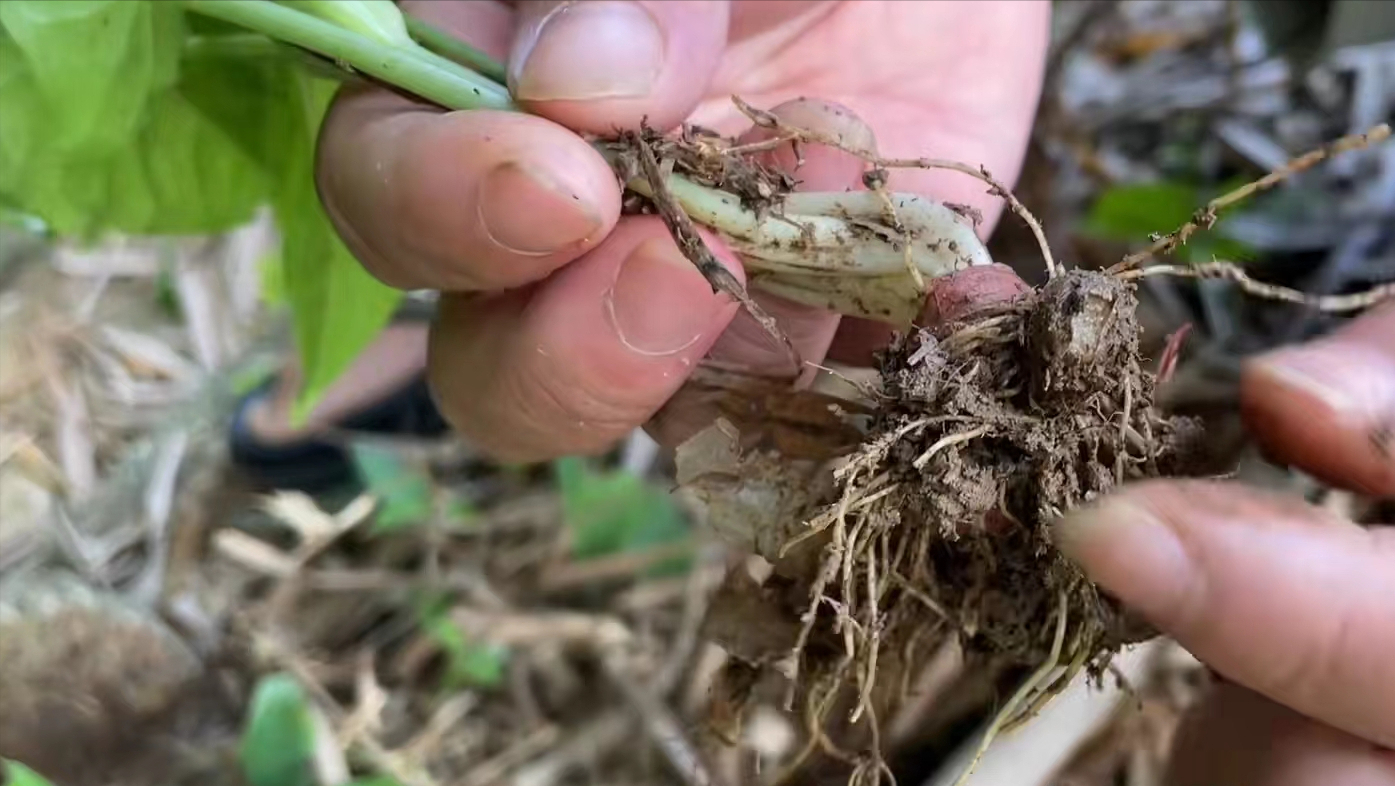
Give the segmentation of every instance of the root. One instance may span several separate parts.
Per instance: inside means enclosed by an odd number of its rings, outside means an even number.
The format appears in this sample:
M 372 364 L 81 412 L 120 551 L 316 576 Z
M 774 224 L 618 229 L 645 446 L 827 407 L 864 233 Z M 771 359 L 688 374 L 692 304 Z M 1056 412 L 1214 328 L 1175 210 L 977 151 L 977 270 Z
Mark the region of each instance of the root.
M 1089 654 L 1088 650 L 1077 637 L 1066 651 L 1073 654 L 1070 662 L 1063 673 L 1048 683 L 1046 688 L 1040 690 L 1032 700 L 1018 713 L 1003 723 L 1000 734 L 1010 733 L 1034 719 L 1053 699 L 1065 690 L 1084 669 Z
M 1155 637 L 1056 548 L 1051 525 L 1067 512 L 1133 481 L 1161 477 L 1211 477 L 1217 473 L 1198 420 L 1165 415 L 1155 408 L 1156 386 L 1173 371 L 1184 332 L 1171 339 L 1156 376 L 1144 370 L 1134 280 L 1153 275 L 1225 278 L 1252 295 L 1338 312 L 1358 311 L 1395 298 L 1395 282 L 1353 295 L 1318 297 L 1256 281 L 1231 262 L 1131 269 L 1140 260 L 1175 248 L 1216 221 L 1217 212 L 1329 156 L 1389 137 L 1388 126 L 1332 144 L 1208 205 L 1187 225 L 1107 272 L 1060 269 L 1038 221 L 986 170 L 950 161 L 885 159 L 813 130 L 794 127 L 734 97 L 735 104 L 759 126 L 773 130 L 773 139 L 709 152 L 708 169 L 727 174 L 738 169 L 730 156 L 807 143 L 836 147 L 867 161 L 866 186 L 881 193 L 891 167 L 947 168 L 987 182 L 1035 232 L 1050 277 L 1044 286 L 968 321 L 896 337 L 881 355 L 877 390 L 864 390 L 870 422 L 852 438 L 861 444 L 820 455 L 815 490 L 779 512 L 772 537 L 757 549 L 779 578 L 772 585 L 790 614 L 788 634 L 764 663 L 787 679 L 784 707 L 802 714 L 809 736 L 798 762 L 819 750 L 853 767 L 852 784 L 875 783 L 885 774 L 877 719 L 894 713 L 915 658 L 915 645 L 928 623 L 982 663 L 1031 669 L 1031 676 L 993 718 L 959 784 L 965 783 L 995 738 L 1031 721 L 1084 672 L 1098 679 L 1122 646 Z M 670 217 L 656 155 L 640 145 L 640 162 L 675 237 L 695 264 L 711 259 L 684 216 Z M 866 724 L 862 756 L 852 756 L 837 745 L 824 722 L 836 706 L 846 706 L 848 724 Z M 781 190 L 768 186 L 741 193 L 770 196 L 761 209 L 777 210 Z M 894 230 L 899 222 L 890 205 L 881 220 Z M 780 778 L 794 777 L 797 761 Z
M 883 655 L 907 652 L 907 643 L 923 632 L 927 613 L 969 652 L 1003 665 L 1050 664 L 997 721 L 993 734 L 1028 721 L 1083 670 L 1099 667 L 1128 639 L 1118 608 L 1052 547 L 1051 522 L 1065 511 L 1132 480 L 1157 474 L 1185 475 L 1184 422 L 1160 417 L 1152 408 L 1154 381 L 1141 370 L 1133 287 L 1101 272 L 1065 272 L 1032 295 L 938 337 L 927 332 L 896 340 L 882 359 L 882 386 L 871 432 L 861 448 L 830 470 L 836 489 L 772 557 L 778 563 L 796 545 L 821 537 L 820 553 L 797 581 L 805 600 L 793 646 L 777 666 L 788 681 L 785 707 L 793 708 L 810 675 L 830 675 L 835 688 L 848 687 L 849 723 L 858 724 L 893 711 L 900 698 L 880 683 L 889 677 Z M 860 778 L 871 777 L 878 766 L 875 756 L 859 763 Z
M 1220 211 L 1246 199 L 1255 194 L 1272 188 L 1296 173 L 1304 171 L 1329 158 L 1350 151 L 1362 149 L 1391 137 L 1391 127 L 1387 124 L 1381 124 L 1364 133 L 1343 137 L 1329 144 L 1300 156 L 1261 178 L 1214 199 L 1197 211 L 1189 221 L 1173 232 L 1156 240 L 1146 249 L 1129 255 L 1106 272 L 1117 274 L 1129 270 L 1158 255 L 1170 253 L 1187 242 L 1196 232 L 1209 229 L 1217 222 Z
M 1153 265 L 1143 268 L 1124 271 L 1118 274 L 1121 281 L 1153 276 L 1171 276 L 1202 279 L 1222 279 L 1232 281 L 1245 292 L 1256 297 L 1308 306 L 1325 313 L 1348 313 L 1362 311 L 1387 300 L 1395 299 L 1395 282 L 1378 285 L 1361 292 L 1344 295 L 1314 295 L 1293 289 L 1257 281 L 1236 264 L 1226 261 L 1216 261 L 1192 266 L 1170 265 Z
M 763 328 L 789 353 L 796 368 L 801 364 L 800 356 L 789 338 L 770 315 L 751 298 L 745 288 L 729 270 L 719 262 L 698 233 L 692 221 L 677 203 L 668 187 L 665 175 L 651 146 L 640 134 L 630 133 L 625 136 L 637 152 L 641 170 L 653 192 L 652 201 L 681 251 L 705 278 L 715 293 L 724 292 L 740 303 Z
M 961 432 L 955 433 L 941 438 L 911 463 L 918 470 L 924 468 L 931 458 L 945 448 L 958 444 L 986 435 L 992 430 L 991 426 L 987 425 Z
M 1025 681 L 996 715 L 986 730 L 970 761 L 953 786 L 965 786 L 995 738 L 1023 703 L 1034 704 L 1040 686 L 1043 685 L 1059 663 L 1067 624 L 1068 602 L 1066 595 L 1062 592 L 1058 604 L 1056 630 L 1050 654 L 1037 670 Z
M 1063 272 L 1063 268 L 1055 261 L 1040 221 L 1021 203 L 1007 186 L 993 177 L 984 166 L 975 167 L 951 160 L 927 158 L 905 159 L 884 158 L 870 151 L 849 145 L 829 134 L 787 123 L 768 111 L 755 108 L 737 96 L 732 96 L 735 106 L 756 125 L 777 132 L 777 136 L 769 140 L 777 145 L 789 141 L 821 144 L 859 157 L 874 168 L 865 179 L 870 184 L 884 186 L 886 179 L 884 170 L 896 168 L 947 169 L 969 175 L 989 185 L 991 194 L 1004 199 L 1010 210 L 1026 223 L 1037 241 L 1048 277 L 1053 278 Z

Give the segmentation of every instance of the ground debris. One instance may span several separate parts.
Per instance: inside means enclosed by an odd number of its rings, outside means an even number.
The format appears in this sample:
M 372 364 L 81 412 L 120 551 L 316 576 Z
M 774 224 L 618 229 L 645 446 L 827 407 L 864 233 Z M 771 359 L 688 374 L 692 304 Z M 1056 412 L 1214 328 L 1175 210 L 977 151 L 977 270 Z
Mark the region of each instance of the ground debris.
M 138 784 L 150 777 L 152 769 L 169 783 L 194 774 L 205 764 L 183 750 L 208 741 L 199 736 L 218 736 L 229 719 L 212 697 L 198 656 L 154 614 L 111 593 L 89 587 L 79 577 L 63 571 L 39 570 L 11 576 L 0 584 L 0 692 L 6 708 L 0 723 L 0 757 L 21 761 L 64 784 Z
M 795 178 L 762 163 L 761 159 L 753 154 L 772 149 L 788 139 L 776 139 L 744 145 L 708 129 L 688 124 L 676 134 L 664 134 L 646 125 L 637 132 L 623 136 L 604 145 L 618 158 L 617 171 L 641 176 L 640 147 L 648 147 L 656 159 L 671 167 L 673 172 L 701 185 L 726 191 L 740 198 L 742 207 L 762 216 L 777 207 L 781 199 L 795 188 Z

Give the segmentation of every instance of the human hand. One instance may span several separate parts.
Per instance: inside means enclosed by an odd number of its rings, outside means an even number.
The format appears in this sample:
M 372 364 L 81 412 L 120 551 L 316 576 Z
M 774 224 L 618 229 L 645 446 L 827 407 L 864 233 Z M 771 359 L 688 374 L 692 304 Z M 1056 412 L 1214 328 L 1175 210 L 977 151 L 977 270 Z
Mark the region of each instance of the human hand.
M 1144 616 L 1228 680 L 1180 733 L 1171 780 L 1172 786 L 1395 786 L 1395 594 L 1395 527 L 1361 527 L 1320 508 L 1225 482 L 1157 481 L 1132 486 L 1058 523 L 1057 542 L 1099 584 Z M 1395 496 L 1395 306 L 1389 305 L 1314 343 L 1273 352 L 1249 363 L 1242 377 L 1242 414 L 1250 431 L 1272 456 L 1337 487 L 1374 496 Z
M 734 135 L 749 126 L 729 101 L 733 93 L 803 124 L 892 155 L 931 155 L 985 165 L 1005 182 L 1016 178 L 1034 114 L 1048 37 L 1049 3 L 720 1 L 402 2 L 404 7 L 509 63 L 510 88 L 531 114 L 482 111 L 441 113 L 379 88 L 354 89 L 336 101 L 323 131 L 318 177 L 326 208 L 355 254 L 377 277 L 394 286 L 443 290 L 431 342 L 429 371 L 441 411 L 458 431 L 495 457 L 519 462 L 603 450 L 642 423 L 670 445 L 685 435 L 681 388 L 697 362 L 706 357 L 764 372 L 790 372 L 787 356 L 736 305 L 713 291 L 677 250 L 657 217 L 620 216 L 620 192 L 609 166 L 576 132 L 604 133 L 648 124 L 666 130 L 688 120 Z M 954 172 L 893 172 L 890 187 L 976 207 L 986 215 L 980 232 L 990 232 L 1001 208 L 980 183 Z M 761 296 L 807 362 L 825 358 L 840 326 L 838 316 Z M 806 188 L 837 190 L 860 187 L 861 161 L 831 149 L 811 147 L 797 176 Z M 849 359 L 886 337 L 886 329 L 850 324 L 860 336 L 839 343 Z M 740 263 L 708 236 L 720 260 L 741 277 Z M 794 160 L 789 149 L 773 153 L 776 164 Z

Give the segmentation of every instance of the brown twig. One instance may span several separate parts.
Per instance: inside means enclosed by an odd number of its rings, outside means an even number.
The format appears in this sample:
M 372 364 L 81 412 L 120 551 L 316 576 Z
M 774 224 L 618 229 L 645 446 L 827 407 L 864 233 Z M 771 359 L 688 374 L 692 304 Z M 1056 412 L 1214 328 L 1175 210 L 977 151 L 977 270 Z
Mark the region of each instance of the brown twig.
M 1005 200 L 1010 209 L 1028 225 L 1039 245 L 1048 276 L 1055 276 L 1061 271 L 1052 254 L 1041 224 L 1036 218 L 1015 196 L 1008 187 L 993 177 L 985 166 L 976 167 L 952 160 L 925 158 L 903 159 L 884 158 L 871 151 L 850 145 L 832 135 L 815 130 L 791 125 L 779 119 L 773 113 L 755 108 L 737 96 L 732 96 L 733 104 L 757 126 L 778 131 L 786 138 L 828 146 L 859 157 L 872 166 L 881 169 L 901 168 L 944 169 L 956 171 L 983 181 L 990 186 L 990 193 Z
M 560 736 L 560 730 L 556 725 L 548 724 L 535 729 L 492 757 L 481 762 L 456 782 L 456 786 L 489 786 L 498 782 L 510 773 L 551 748 Z
M 642 572 L 655 566 L 690 555 L 695 547 L 693 541 L 685 539 L 674 543 L 660 545 L 642 550 L 560 564 L 549 569 L 540 577 L 539 587 L 543 592 L 552 593 L 588 585 L 634 578 Z
M 1187 242 L 1196 232 L 1209 229 L 1217 222 L 1220 211 L 1265 190 L 1271 189 L 1294 174 L 1304 171 L 1327 159 L 1346 152 L 1362 149 L 1386 139 L 1392 134 L 1389 124 L 1381 124 L 1364 133 L 1346 136 L 1320 148 L 1301 155 L 1261 178 L 1214 199 L 1195 213 L 1190 220 L 1173 232 L 1157 239 L 1147 248 L 1129 255 L 1106 272 L 1117 274 L 1130 269 L 1158 255 L 1170 253 Z
M 792 355 L 795 367 L 800 365 L 800 356 L 789 338 L 770 315 L 751 298 L 743 284 L 723 265 L 718 261 L 701 237 L 692 221 L 679 205 L 668 187 L 665 176 L 651 146 L 639 133 L 629 133 L 628 137 L 638 156 L 640 167 L 653 192 L 652 201 L 680 250 L 705 278 L 715 293 L 725 293 L 741 304 L 762 327 Z
M 653 743 L 667 759 L 673 772 L 689 786 L 722 786 L 685 733 L 675 715 L 649 686 L 640 684 L 623 667 L 615 650 L 600 653 L 601 664 L 608 678 L 639 717 L 643 727 Z
M 1161 275 L 1203 279 L 1216 278 L 1232 281 L 1248 294 L 1263 298 L 1309 306 L 1325 313 L 1347 313 L 1361 311 L 1387 300 L 1395 299 L 1395 282 L 1377 285 L 1361 292 L 1345 295 L 1316 295 L 1285 287 L 1256 281 L 1235 263 L 1227 261 L 1216 261 L 1192 266 L 1174 265 L 1153 265 L 1140 269 L 1124 271 L 1117 275 L 1126 280 Z
M 550 751 L 516 770 L 511 779 L 511 786 L 554 786 L 572 771 L 592 766 L 614 750 L 633 740 L 633 731 L 636 724 L 628 710 L 610 709 L 570 729 L 567 736 Z

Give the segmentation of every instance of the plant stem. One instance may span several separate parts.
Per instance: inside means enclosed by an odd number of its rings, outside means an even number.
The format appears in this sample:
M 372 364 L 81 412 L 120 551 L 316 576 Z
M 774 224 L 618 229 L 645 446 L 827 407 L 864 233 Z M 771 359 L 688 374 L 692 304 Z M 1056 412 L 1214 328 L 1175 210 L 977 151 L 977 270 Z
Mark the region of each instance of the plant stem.
M 191 35 L 186 37 L 183 43 L 183 55 L 194 57 L 206 56 L 211 57 L 251 58 L 277 57 L 285 56 L 294 50 L 275 40 L 263 35 L 253 33 L 228 35 Z
M 407 28 L 412 37 L 429 50 L 472 70 L 501 85 L 506 84 L 507 78 L 504 64 L 447 32 L 431 24 L 404 12 Z
M 517 110 L 506 89 L 497 83 L 422 48 L 415 50 L 389 46 L 299 11 L 267 0 L 183 0 L 189 10 L 230 22 L 312 51 L 449 109 L 484 109 Z

